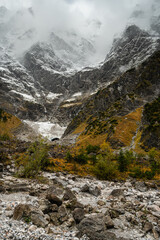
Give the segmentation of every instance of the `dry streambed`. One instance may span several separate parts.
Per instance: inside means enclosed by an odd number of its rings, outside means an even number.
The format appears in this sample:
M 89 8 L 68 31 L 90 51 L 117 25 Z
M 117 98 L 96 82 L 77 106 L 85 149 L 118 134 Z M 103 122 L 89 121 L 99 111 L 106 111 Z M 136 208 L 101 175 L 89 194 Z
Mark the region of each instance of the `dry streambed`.
M 17 240 L 24 239 L 46 239 L 63 240 L 61 239 L 79 240 L 77 239 L 86 240 L 88 239 L 93 240 L 146 240 L 160 239 L 160 193 L 158 183 L 152 182 L 141 182 L 130 180 L 123 182 L 116 182 L 100 181 L 90 177 L 86 178 L 78 178 L 80 177 L 61 173 L 43 173 L 44 177 L 48 179 L 47 184 L 40 184 L 33 180 L 18 179 L 13 177 L 14 165 L 8 166 L 6 170 L 0 167 L 1 174 L 0 183 L 0 239 L 13 239 Z

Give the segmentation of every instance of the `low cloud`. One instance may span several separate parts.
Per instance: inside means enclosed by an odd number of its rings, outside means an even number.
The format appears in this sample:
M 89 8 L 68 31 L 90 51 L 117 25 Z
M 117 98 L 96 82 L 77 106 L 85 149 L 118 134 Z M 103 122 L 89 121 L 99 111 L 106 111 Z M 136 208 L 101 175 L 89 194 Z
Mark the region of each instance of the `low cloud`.
M 38 34 L 38 38 L 43 40 L 48 35 L 50 31 L 60 32 L 69 31 L 73 31 L 88 39 L 95 41 L 95 45 L 98 53 L 98 60 L 103 60 L 110 48 L 112 42 L 115 35 L 121 33 L 125 27 L 129 22 L 135 22 L 143 28 L 148 28 L 150 19 L 155 12 L 152 5 L 154 3 L 160 4 L 158 0 L 89 0 L 15 0 L 0 0 L 0 5 L 4 5 L 12 11 L 15 11 L 23 8 L 27 8 L 32 7 L 34 15 L 33 16 L 26 14 L 22 25 L 25 26 L 36 28 Z M 141 12 L 142 10 L 144 14 L 134 17 L 133 11 Z M 132 19 L 130 18 L 132 15 Z

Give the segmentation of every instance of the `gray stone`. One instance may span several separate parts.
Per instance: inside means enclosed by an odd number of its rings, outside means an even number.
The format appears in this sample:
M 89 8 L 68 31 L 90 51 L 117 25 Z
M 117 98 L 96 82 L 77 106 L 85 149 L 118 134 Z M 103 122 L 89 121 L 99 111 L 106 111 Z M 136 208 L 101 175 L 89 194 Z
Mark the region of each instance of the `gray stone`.
M 135 183 L 135 187 L 138 191 L 142 192 L 146 192 L 147 190 L 147 188 L 144 182 L 137 182 Z
M 53 225 L 57 226 L 61 224 L 60 223 L 58 219 L 58 213 L 56 212 L 54 212 L 50 214 L 51 222 L 52 220 Z
M 157 189 L 157 187 L 156 183 L 152 182 L 145 182 L 146 187 L 150 189 Z
M 39 227 L 45 228 L 47 226 L 48 222 L 43 215 L 42 215 L 38 213 L 31 213 L 31 220 L 33 224 Z
M 62 200 L 59 198 L 53 193 L 48 193 L 46 197 L 46 199 L 48 199 L 52 204 L 56 204 L 57 206 L 61 206 L 62 204 Z
M 107 230 L 104 222 L 104 218 L 103 214 L 96 214 L 98 215 L 91 216 L 83 219 L 78 226 L 79 231 L 80 233 L 79 235 L 81 236 L 85 234 L 89 237 L 90 240 L 125 240 L 124 238 L 120 238 L 115 235 L 114 233 L 110 232 Z
M 39 227 L 43 227 L 43 228 L 48 224 L 48 220 L 47 222 L 44 215 L 40 210 L 35 207 L 31 205 L 25 204 L 19 204 L 19 205 L 15 207 L 13 214 L 13 218 L 16 220 L 19 220 L 24 219 L 24 221 L 32 221 L 33 223 L 34 224 Z
M 152 223 L 148 222 L 146 222 L 144 226 L 143 230 L 147 233 L 152 231 L 153 227 Z
M 114 223 L 110 216 L 105 216 L 104 220 L 105 226 L 106 224 L 107 229 L 114 228 Z
M 31 225 L 28 230 L 31 232 L 34 232 L 37 228 L 37 226 L 33 225 Z
M 53 205 L 46 199 L 41 199 L 39 202 L 40 207 L 39 207 L 41 211 L 45 214 L 49 214 L 47 213 L 52 212 L 52 209 Z M 57 207 L 59 206 L 55 205 L 57 209 L 59 208 Z
M 76 197 L 72 191 L 71 191 L 68 187 L 65 191 L 63 198 L 64 201 L 75 199 L 76 199 Z
M 22 216 L 30 216 L 31 212 L 32 205 L 31 207 L 31 205 L 23 204 L 19 204 L 19 205 L 15 207 L 13 214 L 13 218 L 16 220 L 20 220 L 24 217 Z
M 160 237 L 160 235 L 159 230 L 158 232 L 156 228 L 153 228 L 152 230 L 154 238 L 157 239 L 159 239 Z
M 59 207 L 58 212 L 58 220 L 62 223 L 68 219 L 68 216 L 66 208 L 62 205 L 62 206 Z
M 120 216 L 118 215 L 122 215 L 125 214 L 125 210 L 120 208 L 111 208 L 112 209 L 108 209 L 106 212 L 106 215 L 110 215 L 111 218 L 116 218 Z
M 84 192 L 89 193 L 89 186 L 90 185 L 86 184 L 82 187 L 81 191 Z
M 23 183 L 19 183 L 17 184 L 12 184 L 6 187 L 6 190 L 9 192 L 28 192 L 30 188 L 28 184 Z
M 100 195 L 101 195 L 101 189 L 100 188 L 96 186 L 97 187 L 92 187 L 89 189 L 89 193 L 97 197 Z
M 83 210 L 84 206 L 75 199 L 72 200 L 67 202 L 66 203 L 66 208 L 73 210 L 72 211 L 76 208 L 82 208 Z
M 123 196 L 124 192 L 124 190 L 122 189 L 114 189 L 111 193 L 110 195 L 114 197 L 116 197 Z
M 84 209 L 80 208 L 76 208 L 73 212 L 73 217 L 75 221 L 77 224 L 81 222 L 81 221 L 84 217 Z
M 97 197 L 98 196 L 101 194 L 101 189 L 100 188 L 96 186 L 95 188 L 95 186 L 91 186 L 87 184 L 86 184 L 82 187 L 81 191 L 84 192 L 89 193 Z

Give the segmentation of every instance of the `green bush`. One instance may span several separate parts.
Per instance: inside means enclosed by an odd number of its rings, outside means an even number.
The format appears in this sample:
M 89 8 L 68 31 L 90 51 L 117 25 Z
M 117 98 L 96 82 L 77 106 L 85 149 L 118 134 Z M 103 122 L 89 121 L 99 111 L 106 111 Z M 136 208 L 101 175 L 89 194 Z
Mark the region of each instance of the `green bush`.
M 90 144 L 86 147 L 87 154 L 93 153 L 97 153 L 100 149 L 100 146 L 96 145 L 95 146 Z
M 139 166 L 138 166 L 134 168 L 130 174 L 131 177 L 141 179 L 146 179 L 150 180 L 154 178 L 155 174 L 155 172 L 153 171 L 148 171 L 148 170 L 144 172 L 141 170 Z
M 120 172 L 124 172 L 128 170 L 128 167 L 130 163 L 130 160 L 127 154 L 127 157 L 123 152 L 122 150 L 121 150 L 118 156 L 118 160 L 117 158 L 118 162 L 118 168 Z
M 149 159 L 150 161 L 154 161 L 157 157 L 158 153 L 155 148 L 154 148 L 150 149 L 150 151 L 148 153 Z
M 158 152 L 155 148 L 152 148 L 149 152 L 148 154 L 149 158 L 149 160 L 152 172 L 155 172 L 156 175 L 156 173 L 160 174 L 160 156 Z
M 89 159 L 87 154 L 85 152 L 83 148 L 81 149 L 80 149 L 78 154 L 73 155 L 68 151 L 65 158 L 68 162 L 75 162 L 82 165 L 87 163 Z
M 144 176 L 145 178 L 149 180 L 153 179 L 155 175 L 155 171 L 145 171 Z
M 30 145 L 29 149 L 26 152 L 23 157 L 23 169 L 19 174 L 21 177 L 32 178 L 36 177 L 42 169 L 44 171 L 49 164 L 48 151 L 48 147 L 44 140 L 40 139 L 41 140 L 37 141 Z
M 73 157 L 69 151 L 66 153 L 65 159 L 69 162 L 72 162 L 73 161 Z
M 89 155 L 89 157 L 88 158 L 91 163 L 92 164 L 96 164 L 97 160 L 97 156 L 93 154 L 94 155 Z
M 143 178 L 144 177 L 144 173 L 142 172 L 140 167 L 139 166 L 135 166 L 137 167 L 133 168 L 131 173 L 130 174 L 131 177 L 136 178 Z
M 8 134 L 2 134 L 4 135 L 0 135 L 0 140 L 2 141 L 6 141 L 10 140 L 10 138 Z
M 88 156 L 84 153 L 83 152 L 79 153 L 79 154 L 74 156 L 74 161 L 80 164 L 82 164 L 82 165 L 87 163 L 88 161 Z
M 0 151 L 0 163 L 3 163 L 8 160 L 8 154 L 2 151 Z
M 128 150 L 124 152 L 125 157 L 128 163 L 128 164 L 133 163 L 136 159 L 136 157 L 133 151 L 130 150 L 129 152 Z
M 97 162 L 94 167 L 93 170 L 93 171 L 96 176 L 97 177 L 102 180 L 112 180 L 116 178 L 117 174 L 117 167 L 116 163 L 115 163 L 104 156 L 100 155 L 97 158 Z

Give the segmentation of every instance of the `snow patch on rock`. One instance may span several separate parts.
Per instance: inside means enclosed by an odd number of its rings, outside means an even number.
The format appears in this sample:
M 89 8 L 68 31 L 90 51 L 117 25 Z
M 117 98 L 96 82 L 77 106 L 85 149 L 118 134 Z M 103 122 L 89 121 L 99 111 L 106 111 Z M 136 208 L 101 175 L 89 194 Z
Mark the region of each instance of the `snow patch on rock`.
M 36 122 L 25 120 L 27 121 L 23 121 L 26 123 L 38 133 L 44 137 L 45 137 L 50 140 L 53 138 L 61 138 L 63 134 L 66 129 L 66 127 L 62 126 L 60 126 L 60 125 L 56 123 L 46 122 Z
M 47 96 L 47 100 L 52 100 L 56 99 L 61 96 L 63 95 L 60 93 L 61 94 L 55 93 L 50 92 Z

